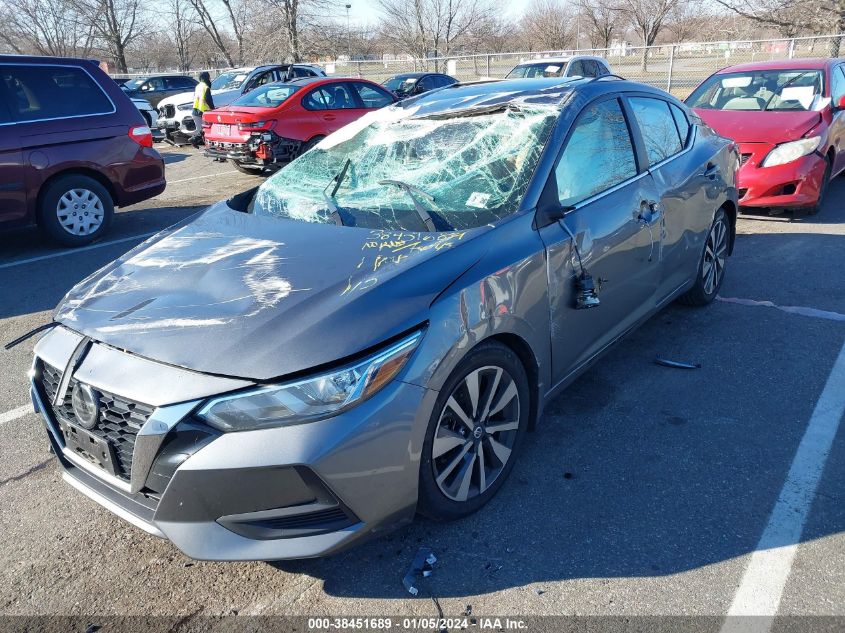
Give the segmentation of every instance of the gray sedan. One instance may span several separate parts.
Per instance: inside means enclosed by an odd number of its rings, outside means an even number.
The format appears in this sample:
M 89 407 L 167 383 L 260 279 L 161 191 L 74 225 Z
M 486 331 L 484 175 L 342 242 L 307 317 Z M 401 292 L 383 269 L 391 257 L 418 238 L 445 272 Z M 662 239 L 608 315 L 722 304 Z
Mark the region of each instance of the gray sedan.
M 658 90 L 612 77 L 521 80 L 456 85 L 368 114 L 323 141 L 254 190 L 244 192 L 158 234 L 72 288 L 54 313 L 56 325 L 36 345 L 31 392 L 67 483 L 138 527 L 169 540 L 191 557 L 220 560 L 279 559 L 326 555 L 413 520 L 416 511 L 440 520 L 456 519 L 481 508 L 507 480 L 526 432 L 542 422 L 545 405 L 617 341 L 672 300 L 704 307 L 718 294 L 735 237 L 737 152 L 731 141 L 717 136 L 678 100 Z

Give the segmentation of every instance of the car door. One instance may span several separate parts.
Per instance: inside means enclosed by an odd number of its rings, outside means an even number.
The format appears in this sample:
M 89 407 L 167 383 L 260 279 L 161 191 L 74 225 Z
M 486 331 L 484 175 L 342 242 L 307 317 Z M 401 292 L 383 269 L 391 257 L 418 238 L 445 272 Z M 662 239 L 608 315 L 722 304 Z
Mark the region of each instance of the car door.
M 687 229 L 690 225 L 690 214 L 700 213 L 706 203 L 698 172 L 691 169 L 687 161 L 680 160 L 686 149 L 689 135 L 689 124 L 684 113 L 680 109 L 661 98 L 643 95 L 627 95 L 627 100 L 643 142 L 649 170 L 659 193 L 660 212 L 652 228 L 662 235 L 661 248 L 656 257 L 664 263 L 658 295 L 660 299 L 669 295 L 689 280 L 691 272 L 689 264 L 698 254 L 698 246 L 688 239 Z M 685 136 L 681 140 L 681 128 Z M 673 115 L 672 107 L 678 111 Z
M 547 250 L 550 313 L 552 321 L 552 369 L 556 383 L 560 382 L 650 313 L 655 306 L 655 294 L 659 280 L 659 232 L 647 229 L 651 213 L 649 205 L 656 200 L 657 192 L 651 177 L 638 154 L 636 142 L 631 133 L 630 117 L 618 96 L 609 96 L 587 105 L 581 112 L 570 130 L 543 197 L 558 204 L 565 214 L 562 219 L 542 228 L 541 235 Z M 580 273 L 579 255 L 584 268 L 593 278 L 598 291 L 600 306 L 590 309 L 575 309 L 576 278 Z M 574 249 L 570 231 L 579 249 Z
M 845 110 L 838 107 L 845 94 L 845 67 L 839 65 L 832 68 L 831 73 L 831 123 L 829 131 L 830 144 L 834 147 L 835 155 L 834 163 L 832 167 L 832 174 L 836 175 L 845 168 Z
M 25 184 L 25 170 L 22 160 L 22 153 L 18 131 L 11 117 L 6 100 L 9 94 L 1 72 L 0 74 L 0 224 L 11 222 L 21 221 L 25 217 L 27 208 L 27 192 Z
M 356 98 L 350 85 L 344 82 L 336 82 L 320 85 L 303 97 L 302 104 L 305 109 L 312 112 L 312 116 L 319 130 L 320 135 L 325 136 L 337 130 L 356 119 L 362 114 L 363 110 L 357 105 Z

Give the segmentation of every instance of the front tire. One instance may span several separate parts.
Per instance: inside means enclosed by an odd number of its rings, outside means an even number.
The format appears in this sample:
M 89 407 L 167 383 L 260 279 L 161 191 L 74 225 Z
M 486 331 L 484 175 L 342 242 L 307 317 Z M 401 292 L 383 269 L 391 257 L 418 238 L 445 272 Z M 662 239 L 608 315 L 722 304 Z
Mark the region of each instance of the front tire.
M 57 178 L 46 187 L 41 198 L 38 211 L 38 222 L 41 229 L 52 239 L 62 244 L 73 247 L 86 245 L 101 237 L 107 230 L 114 213 L 114 205 L 110 194 L 102 184 L 90 177 L 77 174 L 72 174 Z
M 435 520 L 454 520 L 471 514 L 488 502 L 504 483 L 513 467 L 528 424 L 529 408 L 529 384 L 523 364 L 511 349 L 497 342 L 487 342 L 471 351 L 458 365 L 441 390 L 430 419 L 422 450 L 418 508 L 420 513 Z
M 727 260 L 731 230 L 727 214 L 721 207 L 716 213 L 713 222 L 705 240 L 705 244 L 697 270 L 696 278 L 693 287 L 679 298 L 679 302 L 687 305 L 699 307 L 709 305 L 717 295 L 724 279 L 725 266 Z

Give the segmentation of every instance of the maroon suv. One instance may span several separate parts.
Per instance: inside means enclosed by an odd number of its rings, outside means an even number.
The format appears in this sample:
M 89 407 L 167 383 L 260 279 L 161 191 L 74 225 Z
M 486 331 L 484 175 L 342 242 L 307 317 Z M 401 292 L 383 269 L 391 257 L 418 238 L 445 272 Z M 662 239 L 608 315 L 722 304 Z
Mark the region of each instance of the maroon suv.
M 59 242 L 73 246 L 89 243 L 106 232 L 116 206 L 130 205 L 159 194 L 165 189 L 164 160 L 152 147 L 151 132 L 139 111 L 118 86 L 93 61 L 63 58 L 0 56 L 0 229 L 35 223 L 48 235 Z

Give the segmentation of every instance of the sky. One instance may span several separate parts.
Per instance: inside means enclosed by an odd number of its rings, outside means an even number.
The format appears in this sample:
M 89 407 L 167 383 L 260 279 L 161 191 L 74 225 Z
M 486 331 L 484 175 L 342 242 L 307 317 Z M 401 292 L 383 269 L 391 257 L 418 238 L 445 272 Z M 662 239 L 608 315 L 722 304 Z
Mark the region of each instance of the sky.
M 376 24 L 380 17 L 380 12 L 378 3 L 372 0 L 349 0 L 345 2 L 342 0 L 337 0 L 337 6 L 336 13 L 338 18 L 345 18 L 345 4 L 351 4 L 352 6 L 349 13 L 350 23 L 360 26 Z M 508 0 L 507 5 L 506 15 L 516 18 L 516 17 L 521 16 L 526 6 L 529 4 L 530 0 Z

